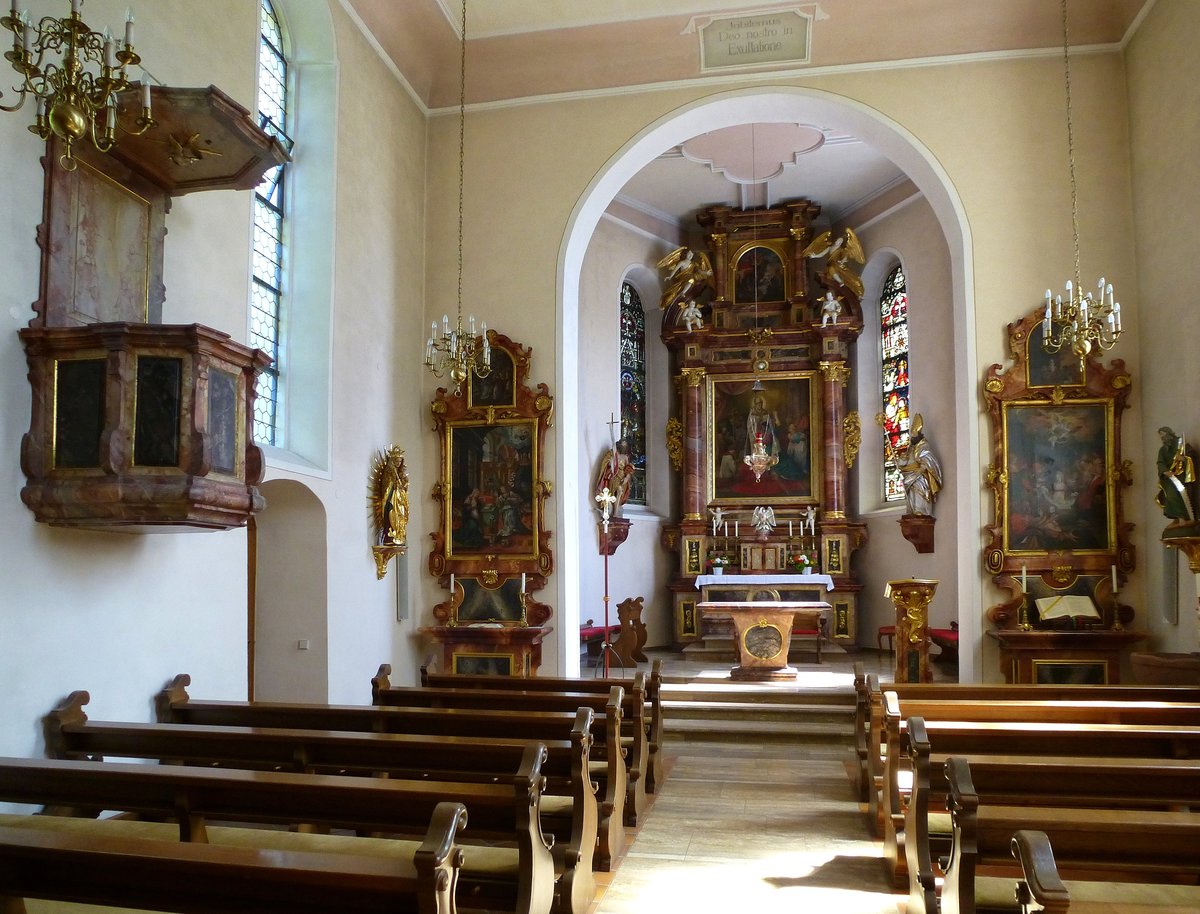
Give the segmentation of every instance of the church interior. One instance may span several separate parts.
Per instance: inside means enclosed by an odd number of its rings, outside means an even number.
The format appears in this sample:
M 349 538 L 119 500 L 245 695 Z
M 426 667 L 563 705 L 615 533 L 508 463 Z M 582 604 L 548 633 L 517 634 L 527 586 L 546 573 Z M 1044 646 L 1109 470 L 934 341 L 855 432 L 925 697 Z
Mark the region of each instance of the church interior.
M 81 689 L 96 720 L 150 721 L 154 694 L 185 672 L 210 700 L 368 704 L 382 663 L 395 687 L 418 687 L 426 674 L 601 678 L 649 669 L 647 656 L 728 666 L 736 638 L 733 678 L 794 681 L 796 667 L 850 671 L 857 660 L 906 682 L 928 682 L 940 646 L 937 679 L 965 686 L 1200 683 L 1200 521 L 1190 441 L 1200 440 L 1188 225 L 1200 207 L 1199 3 L 1189 0 L 1005 0 L 999 3 L 826 0 L 745 7 L 713 0 L 512 2 L 508 0 L 156 0 L 128 10 L 115 0 L 16 0 L 3 17 L 13 74 L 0 83 L 0 155 L 7 169 L 0 389 L 0 518 L 12 548 L 0 557 L 0 756 L 48 755 L 45 715 Z M 87 22 L 88 100 L 59 105 L 71 23 Z M 795 622 L 766 630 L 758 602 L 773 603 Z M 1155 680 L 1158 660 L 1183 678 Z

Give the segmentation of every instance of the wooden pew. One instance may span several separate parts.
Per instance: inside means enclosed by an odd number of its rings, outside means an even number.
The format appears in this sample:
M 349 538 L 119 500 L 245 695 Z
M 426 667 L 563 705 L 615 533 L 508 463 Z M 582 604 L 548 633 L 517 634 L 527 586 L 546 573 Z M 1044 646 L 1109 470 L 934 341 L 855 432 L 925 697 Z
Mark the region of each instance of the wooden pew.
M 565 710 L 585 706 L 608 718 L 612 692 L 607 695 L 583 691 L 565 692 L 525 692 L 518 689 L 502 690 L 478 690 L 466 688 L 401 687 L 391 686 L 384 665 L 372 681 L 373 703 L 386 706 L 485 709 L 499 706 L 511 711 Z M 631 739 L 629 747 L 625 750 L 626 772 L 625 825 L 636 826 L 645 810 L 648 756 L 648 742 L 645 723 L 645 673 L 640 671 L 634 676 L 632 689 L 622 690 L 620 734 Z
M 1099 808 L 1178 811 L 1200 806 L 1200 761 L 1170 758 L 1048 757 L 1005 755 L 975 755 L 956 759 L 971 766 L 976 792 L 990 803 L 1008 806 Z M 908 718 L 909 756 L 913 773 L 913 785 L 905 814 L 904 843 L 910 895 L 907 910 L 916 914 L 936 912 L 935 884 L 939 871 L 936 861 L 950 848 L 953 829 L 941 801 L 949 788 L 948 771 L 951 756 L 932 751 L 924 720 L 917 716 Z
M 973 766 L 964 759 L 952 758 L 945 763 L 950 792 L 949 804 L 954 825 L 953 845 L 940 901 L 940 914 L 974 914 L 981 907 L 977 875 L 982 868 L 994 872 L 1010 866 L 1011 854 L 1016 852 L 1024 864 L 1037 856 L 1028 845 L 1030 831 L 1044 833 L 1058 880 L 1064 875 L 1094 882 L 1165 883 L 1154 893 L 1155 901 L 1162 901 L 1163 888 L 1169 896 L 1166 902 L 1194 909 L 1200 901 L 1200 815 L 1190 812 L 1119 808 L 1006 805 L 981 796 L 974 781 Z M 1138 902 L 1140 892 L 1136 886 L 1105 885 L 1105 899 L 1113 904 L 1114 913 Z M 1071 887 L 1068 882 L 1062 896 L 1054 900 L 1050 910 L 1068 911 Z M 1086 764 L 1074 770 L 1074 789 L 1082 790 L 1087 776 Z M 1013 844 L 1019 831 L 1025 835 Z
M 1036 713 L 1037 719 L 970 721 L 970 704 L 963 703 L 964 719 L 924 719 L 923 724 L 936 753 L 969 756 L 1027 755 L 1037 758 L 1066 757 L 1200 758 L 1200 726 L 1108 723 L 1066 722 L 1054 720 L 1053 702 L 1037 703 L 1026 714 Z M 881 795 L 885 859 L 895 884 L 902 887 L 907 881 L 904 809 L 907 791 L 901 788 L 902 772 L 907 772 L 908 747 L 907 719 L 902 716 L 900 703 L 891 692 L 885 694 L 886 758 Z
M 539 739 L 547 748 L 548 756 L 542 770 L 548 779 L 542 805 L 544 829 L 555 836 L 554 853 L 556 866 L 573 910 L 587 907 L 594 893 L 593 867 L 606 872 L 623 849 L 624 831 L 620 820 L 624 799 L 624 767 L 619 757 L 608 762 L 617 805 L 615 821 L 610 810 L 599 833 L 600 811 L 589 771 L 594 713 L 589 707 L 574 711 L 515 715 L 505 711 L 469 711 L 269 702 L 195 701 L 187 692 L 192 677 L 179 673 L 155 698 L 157 719 L 164 723 L 404 734 L 412 736 L 463 737 L 480 744 L 480 752 L 457 759 L 456 778 L 471 773 L 487 778 L 494 774 L 496 761 L 486 750 L 501 741 Z
M 883 834 L 880 787 L 882 783 L 884 750 L 883 715 L 883 689 L 895 692 L 899 698 L 982 701 L 1163 701 L 1174 703 L 1200 703 L 1200 688 L 1180 686 L 1081 686 L 930 683 L 886 683 L 882 687 L 876 674 L 864 674 L 862 664 L 856 664 L 854 684 L 856 693 L 855 746 L 858 763 L 854 784 L 860 802 L 868 803 L 870 820 L 878 836 Z
M 463 676 L 433 673 L 425 666 L 421 666 L 421 685 L 428 687 L 455 688 L 473 688 L 549 692 L 573 692 L 584 691 L 607 694 L 612 686 L 618 685 L 628 692 L 633 686 L 634 678 L 573 678 L 540 676 L 523 679 L 498 676 Z M 653 795 L 665 777 L 662 752 L 664 728 L 662 708 L 662 660 L 656 659 L 652 664 L 650 675 L 645 680 L 647 738 L 648 742 L 647 777 L 646 792 Z M 382 682 L 391 675 L 390 665 L 383 664 L 377 677 Z
M 84 759 L 100 756 L 155 759 L 167 763 L 318 773 L 412 776 L 416 773 L 470 771 L 481 755 L 480 742 L 464 739 L 426 739 L 401 735 L 312 730 L 105 722 L 89 720 L 82 709 L 89 699 L 87 692 L 75 692 L 46 718 L 46 751 L 55 758 Z M 473 849 L 460 875 L 459 907 L 497 909 L 535 914 L 550 911 L 555 904 L 555 866 L 550 846 L 541 829 L 540 807 L 546 749 L 540 742 L 489 745 L 486 752 L 508 775 L 504 777 L 453 780 L 428 776 L 417 784 L 439 799 L 463 802 L 471 817 L 473 836 L 515 843 L 515 851 Z
M 394 860 L 337 853 L 294 852 L 140 839 L 46 832 L 0 826 L 0 908 L 8 914 L 23 914 L 27 898 L 196 914 L 257 914 L 271 910 L 286 910 L 292 914 L 326 914 L 330 911 L 352 910 L 359 914 L 455 914 L 455 880 L 460 852 L 454 840 L 458 814 L 455 810 L 451 822 L 435 821 L 415 860 L 421 875 L 414 877 L 399 874 Z

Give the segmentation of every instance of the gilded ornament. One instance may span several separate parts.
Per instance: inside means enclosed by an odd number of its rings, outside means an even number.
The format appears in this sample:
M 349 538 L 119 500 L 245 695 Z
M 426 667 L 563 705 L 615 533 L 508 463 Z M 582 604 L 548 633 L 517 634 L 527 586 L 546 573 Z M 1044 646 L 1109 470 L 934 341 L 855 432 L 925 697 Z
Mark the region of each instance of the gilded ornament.
M 683 469 L 684 448 L 683 442 L 684 434 L 683 423 L 677 418 L 671 418 L 667 420 L 665 433 L 667 449 L 672 468 L 677 472 Z
M 848 226 L 837 239 L 829 229 L 821 233 L 807 246 L 801 251 L 801 256 L 809 259 L 826 257 L 825 269 L 819 274 L 827 287 L 831 285 L 842 286 L 851 290 L 860 301 L 863 297 L 864 289 L 861 279 L 855 271 L 854 265 L 862 266 L 865 262 L 865 256 L 859 238 Z
M 499 579 L 498 572 L 494 569 L 485 569 L 480 576 L 483 583 L 489 587 L 494 587 Z
M 852 468 L 857 457 L 861 444 L 861 425 L 858 411 L 852 410 L 847 414 L 842 423 L 843 429 L 845 459 L 847 471 Z
M 827 382 L 833 382 L 840 383 L 842 387 L 846 387 L 851 373 L 849 367 L 842 361 L 833 362 L 821 361 L 818 366 Z
M 754 327 L 748 329 L 747 333 L 750 339 L 757 344 L 761 344 L 773 338 L 773 330 L 769 327 Z
M 998 394 L 1002 392 L 1004 384 L 999 378 L 990 378 L 984 383 L 985 391 L 992 394 Z
M 698 388 L 702 383 L 706 375 L 706 370 L 702 367 L 681 368 L 681 376 L 685 379 L 688 386 L 694 388 Z

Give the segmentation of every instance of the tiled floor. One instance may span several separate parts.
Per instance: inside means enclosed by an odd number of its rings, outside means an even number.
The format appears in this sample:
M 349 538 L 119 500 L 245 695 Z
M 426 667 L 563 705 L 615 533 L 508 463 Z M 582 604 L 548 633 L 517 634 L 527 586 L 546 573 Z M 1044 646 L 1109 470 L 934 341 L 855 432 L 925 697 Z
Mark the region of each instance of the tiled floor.
M 667 742 L 668 776 L 616 871 L 602 878 L 602 892 L 593 908 L 595 914 L 630 914 L 659 911 L 676 911 L 700 914 L 761 911 L 836 912 L 840 914 L 898 914 L 904 897 L 894 893 L 884 875 L 880 843 L 869 834 L 865 813 L 853 796 L 848 768 L 853 756 L 849 726 L 844 743 L 803 745 Z M 889 678 L 888 659 L 869 654 L 828 657 L 822 666 L 802 664 L 795 688 L 851 685 L 853 660 L 863 659 L 867 669 Z M 728 671 L 667 660 L 665 674 L 720 682 Z

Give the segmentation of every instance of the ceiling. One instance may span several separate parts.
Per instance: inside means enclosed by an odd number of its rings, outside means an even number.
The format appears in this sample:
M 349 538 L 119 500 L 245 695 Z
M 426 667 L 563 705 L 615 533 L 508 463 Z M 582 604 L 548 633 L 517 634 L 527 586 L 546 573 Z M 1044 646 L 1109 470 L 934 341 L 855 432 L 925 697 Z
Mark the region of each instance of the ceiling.
M 794 75 L 838 69 L 887 67 L 905 61 L 974 56 L 1062 53 L 1062 6 L 1052 0 L 828 0 L 757 4 L 696 0 L 467 0 L 467 104 L 492 106 L 525 103 L 549 96 L 611 95 L 625 88 L 698 82 L 718 87 L 766 73 Z M 723 170 L 677 147 L 667 150 L 625 186 L 621 199 L 690 228 L 697 208 L 713 204 L 753 205 L 798 197 L 813 198 L 833 220 L 904 181 L 904 175 L 880 152 L 828 124 L 808 124 L 821 133 L 814 149 L 792 156 L 780 141 L 772 145 L 765 127 L 749 136 L 756 164 L 778 152 L 770 178 L 752 165 L 750 180 L 732 181 Z M 433 113 L 454 113 L 459 101 L 461 2 L 450 0 L 343 0 L 399 71 L 423 105 Z M 811 25 L 806 58 L 760 67 L 705 70 L 700 46 L 703 27 L 716 18 L 800 13 Z M 1126 41 L 1153 0 L 1067 0 L 1071 48 L 1116 48 Z M 745 134 L 715 138 L 708 146 L 732 158 L 748 139 Z M 812 130 L 807 130 L 798 146 L 812 147 Z

